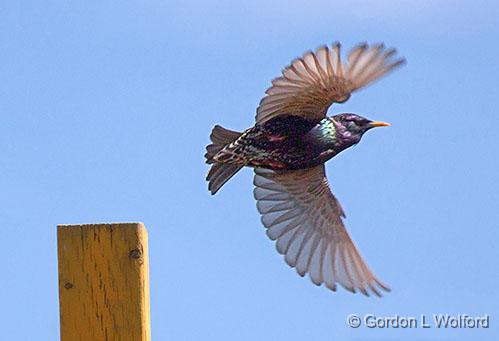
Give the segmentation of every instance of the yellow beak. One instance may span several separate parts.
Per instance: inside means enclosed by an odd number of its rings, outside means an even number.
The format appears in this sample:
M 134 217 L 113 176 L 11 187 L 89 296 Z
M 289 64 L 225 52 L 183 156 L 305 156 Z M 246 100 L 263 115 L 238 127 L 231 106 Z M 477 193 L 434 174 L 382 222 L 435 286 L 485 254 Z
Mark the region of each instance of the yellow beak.
M 373 127 L 379 127 L 390 126 L 391 124 L 384 122 L 378 121 L 374 121 L 369 124 Z

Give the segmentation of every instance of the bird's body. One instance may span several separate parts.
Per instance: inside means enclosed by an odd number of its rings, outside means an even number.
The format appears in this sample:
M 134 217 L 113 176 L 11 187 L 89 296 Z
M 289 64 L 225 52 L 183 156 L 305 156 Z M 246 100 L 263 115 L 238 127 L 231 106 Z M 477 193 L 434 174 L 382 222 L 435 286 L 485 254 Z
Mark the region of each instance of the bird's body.
M 350 238 L 343 223 L 344 211 L 330 190 L 324 167 L 325 162 L 351 146 L 359 142 L 365 132 L 375 127 L 389 125 L 382 122 L 372 121 L 353 113 L 344 113 L 327 117 L 326 112 L 331 103 L 344 103 L 353 92 L 367 85 L 403 63 L 403 59 L 392 61 L 395 50 L 387 49 L 381 44 L 370 46 L 363 44 L 352 50 L 348 56 L 348 64 L 341 60 L 339 43 L 331 47 L 324 46 L 295 60 L 283 70 L 282 77 L 275 78 L 257 110 L 256 125 L 242 132 L 232 131 L 216 125 L 210 137 L 213 142 L 207 146 L 206 162 L 212 165 L 207 177 L 209 189 L 213 195 L 234 175 L 245 166 L 255 168 L 254 195 L 269 237 L 276 242 L 277 251 L 284 255 L 286 262 L 302 276 L 308 273 L 313 283 L 319 285 L 323 284 L 335 291 L 337 282 L 352 292 L 359 291 L 366 295 L 370 292 L 380 296 L 380 288 L 386 291 L 390 290 L 374 276 L 365 263 Z
M 227 145 L 214 157 L 214 161 L 240 163 L 246 166 L 263 168 L 282 171 L 303 169 L 313 167 L 322 164 L 353 144 L 356 140 L 350 140 L 343 136 L 341 127 L 338 128 L 333 118 L 326 117 L 314 125 L 296 116 L 285 116 L 272 119 L 263 125 L 257 125 L 243 132 L 239 138 Z

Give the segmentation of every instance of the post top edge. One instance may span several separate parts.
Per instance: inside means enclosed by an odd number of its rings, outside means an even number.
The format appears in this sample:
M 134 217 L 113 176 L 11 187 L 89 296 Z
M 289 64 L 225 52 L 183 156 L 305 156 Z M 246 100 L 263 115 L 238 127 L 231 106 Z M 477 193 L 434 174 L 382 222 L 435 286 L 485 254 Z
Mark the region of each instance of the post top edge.
M 144 223 L 140 222 L 103 222 L 99 223 L 95 223 L 73 224 L 58 224 L 57 227 L 60 228 L 68 228 L 89 227 L 87 228 L 94 227 L 99 227 L 97 226 L 105 227 L 107 226 L 112 227 L 133 227 L 131 226 L 145 227 Z

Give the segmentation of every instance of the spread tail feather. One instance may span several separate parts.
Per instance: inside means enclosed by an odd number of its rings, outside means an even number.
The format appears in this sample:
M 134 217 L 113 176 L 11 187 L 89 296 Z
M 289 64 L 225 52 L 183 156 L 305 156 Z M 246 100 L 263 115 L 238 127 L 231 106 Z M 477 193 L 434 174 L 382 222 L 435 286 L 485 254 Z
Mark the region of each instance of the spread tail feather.
M 213 195 L 234 175 L 245 165 L 232 164 L 220 163 L 214 163 L 211 168 L 206 178 L 209 182 L 208 188 L 212 195 Z
M 209 144 L 206 148 L 207 152 L 205 155 L 206 163 L 210 164 L 215 162 L 213 159 L 214 156 L 227 145 L 229 144 L 241 136 L 242 133 L 226 129 L 218 125 L 213 128 L 210 138 L 213 144 Z
M 241 136 L 242 133 L 226 129 L 218 125 L 213 128 L 210 138 L 213 144 L 209 144 L 206 148 L 207 151 L 205 155 L 206 163 L 213 164 L 206 178 L 209 183 L 208 188 L 213 195 L 234 175 L 245 165 L 241 164 L 221 163 L 214 160 L 214 156 L 226 146 Z

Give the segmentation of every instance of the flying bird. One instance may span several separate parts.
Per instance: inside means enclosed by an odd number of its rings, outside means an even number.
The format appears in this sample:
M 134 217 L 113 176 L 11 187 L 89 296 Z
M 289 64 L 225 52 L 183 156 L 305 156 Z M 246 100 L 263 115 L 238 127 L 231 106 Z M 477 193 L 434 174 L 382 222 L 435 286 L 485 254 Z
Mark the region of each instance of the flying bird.
M 334 103 L 343 103 L 349 99 L 352 93 L 368 85 L 404 63 L 405 59 L 396 57 L 396 49 L 388 49 L 382 44 L 361 44 L 349 51 L 346 61 L 342 60 L 340 43 L 335 43 L 330 46 L 323 46 L 292 61 L 272 83 L 256 110 L 256 124 L 243 132 L 232 131 L 217 125 L 213 128 L 210 138 L 212 143 L 206 147 L 206 162 L 211 165 L 207 178 L 209 191 L 214 195 L 234 175 L 245 166 L 254 168 L 254 195 L 262 222 L 270 239 L 275 240 L 277 251 L 283 254 L 288 265 L 295 268 L 299 275 L 304 276 L 308 273 L 313 283 L 336 291 L 337 283 L 353 293 L 359 291 L 368 297 L 371 292 L 380 297 L 382 291 L 390 291 L 389 287 L 376 278 L 362 258 L 345 228 L 344 222 L 345 214 L 340 204 L 331 191 L 326 176 L 324 163 L 342 151 L 358 143 L 369 129 L 390 125 L 383 122 L 373 121 L 353 113 L 341 113 L 328 118 L 327 110 Z

